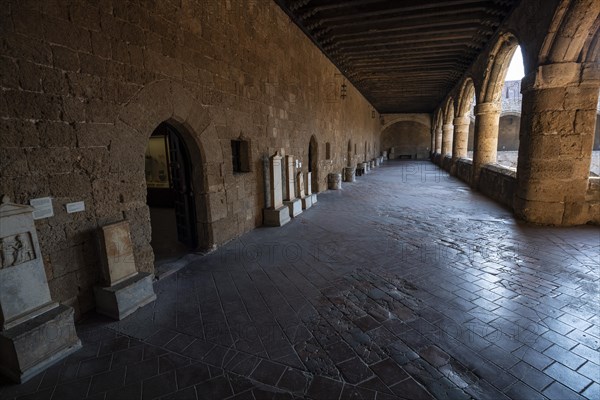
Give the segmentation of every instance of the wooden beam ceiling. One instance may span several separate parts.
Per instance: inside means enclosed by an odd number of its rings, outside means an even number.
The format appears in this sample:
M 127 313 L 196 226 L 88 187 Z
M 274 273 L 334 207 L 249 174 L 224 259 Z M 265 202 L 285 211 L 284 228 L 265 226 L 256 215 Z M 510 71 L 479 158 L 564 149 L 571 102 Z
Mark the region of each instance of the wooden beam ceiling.
M 380 113 L 391 113 L 432 112 L 455 85 L 496 31 L 502 22 L 521 0 L 279 0 L 275 0 L 279 5 L 377 109 Z

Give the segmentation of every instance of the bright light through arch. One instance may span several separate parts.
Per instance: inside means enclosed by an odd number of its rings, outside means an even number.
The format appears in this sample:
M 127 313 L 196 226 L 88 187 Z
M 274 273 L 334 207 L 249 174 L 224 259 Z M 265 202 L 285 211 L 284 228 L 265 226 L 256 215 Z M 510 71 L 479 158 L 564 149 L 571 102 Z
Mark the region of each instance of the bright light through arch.
M 521 80 L 525 77 L 523 60 L 520 46 L 518 46 L 514 54 L 508 69 L 505 81 L 510 81 Z

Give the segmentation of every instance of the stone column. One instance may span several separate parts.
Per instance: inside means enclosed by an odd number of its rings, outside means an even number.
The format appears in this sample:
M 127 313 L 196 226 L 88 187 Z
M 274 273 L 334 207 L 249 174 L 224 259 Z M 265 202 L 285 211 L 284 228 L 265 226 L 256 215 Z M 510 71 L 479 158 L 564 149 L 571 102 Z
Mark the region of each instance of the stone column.
M 518 216 L 528 221 L 545 224 L 565 225 L 582 224 L 591 220 L 594 214 L 590 202 L 585 199 L 587 193 L 600 81 L 600 69 L 592 64 L 562 63 L 541 66 L 534 72 L 523 79 L 522 83 L 523 103 L 517 178 L 517 187 L 513 204 L 515 212 Z
M 473 174 L 471 183 L 473 187 L 477 188 L 481 169 L 484 165 L 496 162 L 498 137 L 499 121 L 501 107 L 501 103 L 482 103 L 475 106 L 475 113 L 476 117 L 475 124 L 474 150 L 473 161 Z
M 438 153 L 439 154 L 441 153 L 442 141 L 443 132 L 442 127 L 438 127 L 440 128 L 436 128 L 435 135 L 435 146 L 434 153 Z
M 442 156 L 450 155 L 452 151 L 453 138 L 454 130 L 454 124 L 444 124 L 442 132 L 442 147 L 441 152 Z
M 452 144 L 452 154 L 453 162 L 459 158 L 463 158 L 467 157 L 468 141 L 468 137 L 470 122 L 469 116 L 464 116 L 462 117 L 458 117 L 454 119 L 454 138 Z
M 282 192 L 282 173 L 281 162 L 282 158 L 278 152 L 270 158 L 270 200 L 271 205 L 263 210 L 263 223 L 267 226 L 281 226 L 290 221 L 289 208 L 284 206 L 282 201 L 283 197 Z
M 293 155 L 285 155 L 286 176 L 287 174 L 286 187 L 287 195 L 286 200 L 284 203 L 289 209 L 290 217 L 295 217 L 302 213 L 302 203 L 300 199 L 296 197 L 295 182 L 295 160 Z

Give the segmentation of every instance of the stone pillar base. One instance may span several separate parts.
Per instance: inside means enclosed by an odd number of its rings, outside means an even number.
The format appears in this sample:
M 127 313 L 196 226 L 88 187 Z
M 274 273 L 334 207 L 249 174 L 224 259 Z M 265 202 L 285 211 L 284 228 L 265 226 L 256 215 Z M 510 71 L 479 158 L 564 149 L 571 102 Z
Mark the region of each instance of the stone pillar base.
M 331 173 L 328 176 L 328 189 L 333 190 L 340 190 L 342 187 L 342 178 L 341 174 Z
M 318 200 L 317 199 L 317 194 L 315 193 L 312 194 L 307 196 L 307 197 L 311 197 L 311 201 L 312 205 L 315 205 L 316 204 Z
M 289 216 L 293 218 L 297 216 L 302 213 L 302 203 L 300 199 L 297 198 L 292 200 L 283 202 L 285 206 L 287 206 L 289 210 Z
M 153 275 L 149 273 L 139 272 L 133 276 L 112 286 L 106 287 L 95 287 L 94 290 L 96 302 L 96 308 L 97 312 L 117 320 L 121 320 L 134 312 L 140 308 L 156 299 L 152 283 Z
M 352 167 L 345 167 L 344 170 L 344 181 L 347 182 L 355 182 L 356 180 L 356 169 Z
M 279 227 L 284 225 L 290 221 L 290 214 L 289 209 L 286 205 L 276 209 L 269 208 L 263 210 L 263 224 L 266 226 Z
M 304 210 L 309 209 L 311 206 L 312 208 L 312 196 L 310 195 L 300 199 L 301 201 L 303 211 Z
M 21 384 L 81 348 L 81 343 L 76 333 L 73 319 L 74 312 L 72 308 L 62 305 L 56 307 L 32 319 L 4 331 L 0 332 L 0 373 Z

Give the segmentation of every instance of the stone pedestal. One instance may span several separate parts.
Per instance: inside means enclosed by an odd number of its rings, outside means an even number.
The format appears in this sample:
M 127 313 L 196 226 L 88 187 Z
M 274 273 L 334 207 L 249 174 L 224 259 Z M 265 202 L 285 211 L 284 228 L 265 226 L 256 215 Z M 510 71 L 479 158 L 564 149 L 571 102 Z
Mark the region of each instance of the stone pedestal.
M 387 151 L 383 151 L 382 154 L 382 156 L 384 160 L 388 159 L 388 153 Z
M 372 159 L 370 162 L 370 167 L 371 169 L 375 169 L 377 167 L 375 159 Z
M 344 181 L 347 182 L 355 182 L 356 178 L 355 179 L 356 169 L 353 167 L 345 167 L 344 170 Z
M 289 214 L 292 218 L 302 213 L 302 203 L 300 199 L 296 197 L 295 188 L 295 161 L 293 155 L 286 155 L 285 159 L 286 161 L 286 166 L 287 180 L 286 184 L 287 190 L 287 197 L 283 203 L 289 210 Z
M 270 158 L 270 189 L 271 207 L 263 209 L 263 224 L 267 226 L 282 226 L 290 221 L 289 207 L 283 205 L 282 198 L 282 174 L 281 163 L 282 157 L 277 153 Z
M 0 207 L 0 373 L 17 382 L 22 383 L 82 347 L 75 330 L 73 309 L 52 301 L 46 277 L 41 253 L 32 214 L 33 207 L 11 203 L 5 196 Z
M 370 162 L 365 162 L 363 163 L 365 167 L 365 173 L 369 173 L 371 169 L 371 165 Z
M 94 288 L 97 312 L 112 318 L 120 320 L 134 312 L 139 308 L 155 300 L 156 296 L 152 284 L 153 278 L 152 274 L 137 272 L 130 233 L 129 224 L 126 220 L 102 227 L 100 231 L 103 260 L 103 275 L 106 286 L 99 286 Z
M 328 175 L 328 189 L 333 190 L 340 190 L 342 187 L 342 178 L 341 174 L 331 173 L 329 174 Z

